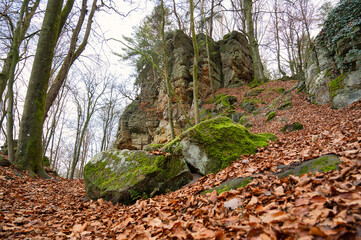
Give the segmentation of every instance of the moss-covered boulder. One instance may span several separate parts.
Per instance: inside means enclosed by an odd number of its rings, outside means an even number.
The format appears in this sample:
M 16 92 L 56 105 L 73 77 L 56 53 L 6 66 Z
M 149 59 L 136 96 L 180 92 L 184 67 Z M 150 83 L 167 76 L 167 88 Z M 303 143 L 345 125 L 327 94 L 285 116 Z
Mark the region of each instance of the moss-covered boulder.
M 240 124 L 235 124 L 232 120 L 226 117 L 221 117 L 202 122 L 183 133 L 173 141 L 165 146 L 164 150 L 177 154 L 189 164 L 191 168 L 201 174 L 205 175 L 211 173 L 215 173 L 224 168 L 230 165 L 230 163 L 245 154 L 252 154 L 256 152 L 258 147 L 264 147 L 268 145 L 268 139 L 275 139 L 275 135 L 266 133 L 262 134 L 254 134 L 247 130 L 248 129 Z
M 192 176 L 186 164 L 182 159 L 176 158 L 172 158 L 161 155 L 152 155 L 144 151 L 118 150 L 114 149 L 98 153 L 93 157 L 89 163 L 85 166 L 84 175 L 85 186 L 87 195 L 90 199 L 95 199 L 102 198 L 111 201 L 115 203 L 120 202 L 126 204 L 132 203 L 138 198 L 142 196 L 146 197 L 150 197 L 156 194 L 163 193 L 167 191 L 178 189 L 192 180 Z
M 322 172 L 327 172 L 332 170 L 336 170 L 341 162 L 339 158 L 335 155 L 327 155 L 305 162 L 298 166 L 291 169 L 289 169 L 277 175 L 280 179 L 281 178 L 291 175 L 297 175 L 299 176 L 306 173 L 313 172 L 311 173 Z
M 275 118 L 276 114 L 277 113 L 273 111 L 273 112 L 268 113 L 267 115 L 266 122 L 268 122 Z
M 223 193 L 223 192 L 232 190 L 240 188 L 247 186 L 250 182 L 252 182 L 253 177 L 249 176 L 250 177 L 244 177 L 232 179 L 225 182 L 224 182 L 218 186 L 205 191 L 201 193 L 201 195 L 205 195 L 205 194 L 213 192 L 215 190 L 219 194 Z
M 284 133 L 294 131 L 302 130 L 304 127 L 301 123 L 297 122 L 290 124 L 286 124 L 285 126 L 280 129 L 280 131 Z

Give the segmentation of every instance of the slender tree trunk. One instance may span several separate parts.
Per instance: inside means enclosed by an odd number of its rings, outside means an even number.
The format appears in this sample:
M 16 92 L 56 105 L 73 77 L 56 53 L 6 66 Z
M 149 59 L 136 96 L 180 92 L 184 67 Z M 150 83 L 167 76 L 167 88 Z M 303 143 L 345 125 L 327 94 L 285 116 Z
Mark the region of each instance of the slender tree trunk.
M 199 106 L 198 101 L 198 71 L 199 53 L 197 41 L 196 36 L 194 18 L 194 7 L 193 0 L 189 0 L 190 4 L 190 17 L 191 25 L 192 39 L 194 51 L 193 73 L 193 102 L 194 108 L 195 124 L 201 123 L 200 122 Z
M 60 147 L 61 139 L 63 132 L 64 122 L 63 120 L 62 126 L 60 130 L 60 132 L 57 143 L 55 152 L 54 157 L 53 159 L 51 154 L 51 160 L 50 160 L 53 164 L 53 169 L 58 170 L 58 164 L 59 160 L 58 158 L 58 154 Z M 52 142 L 51 151 L 52 153 L 53 151 L 53 146 L 54 146 Z M 54 139 L 53 137 L 53 141 L 54 143 Z
M 180 19 L 176 9 L 176 5 L 175 0 L 173 0 L 173 11 L 177 20 L 178 25 L 178 29 L 180 30 L 184 29 L 182 27 L 182 23 Z M 163 5 L 163 0 L 162 3 Z
M 212 39 L 213 37 L 213 25 L 214 9 L 214 4 L 215 0 L 212 0 L 211 3 L 211 8 L 209 27 L 209 35 Z
M 206 48 L 208 65 L 208 69 L 210 84 L 211 85 L 212 97 L 215 98 L 214 79 L 213 81 L 212 72 L 211 59 L 210 54 L 209 45 L 208 28 L 206 23 L 205 23 L 206 39 Z M 204 22 L 206 21 L 205 16 L 205 12 L 202 3 L 202 9 L 201 9 L 203 17 L 203 20 Z M 211 18 L 212 19 L 213 17 L 212 13 L 213 15 L 214 0 L 212 0 Z M 211 24 L 213 24 L 212 21 L 211 19 Z M 204 2 L 204 0 L 203 0 L 203 4 Z
M 13 37 L 11 50 L 12 59 L 9 72 L 8 87 L 8 103 L 7 126 L 7 132 L 8 154 L 9 160 L 14 163 L 14 152 L 13 129 L 14 121 L 13 117 L 14 107 L 13 108 L 14 102 L 14 97 L 13 86 L 15 78 L 15 73 L 16 67 L 19 61 L 19 49 L 21 41 L 22 41 L 21 36 L 21 32 L 22 24 L 25 12 L 29 4 L 29 0 L 25 0 L 22 4 L 20 12 L 19 17 Z
M 168 105 L 168 114 L 169 124 L 171 132 L 171 139 L 173 140 L 175 137 L 174 125 L 173 118 L 173 108 L 171 92 L 171 83 L 169 78 L 168 63 L 167 48 L 165 36 L 165 12 L 163 0 L 161 0 L 162 12 L 162 32 L 163 52 L 164 74 L 165 82 L 167 87 Z
M 310 33 L 310 29 L 309 25 L 307 21 L 307 17 L 305 11 L 304 6 L 301 1 L 300 4 L 300 5 L 302 17 L 305 27 L 309 44 L 309 45 L 313 52 L 315 57 L 316 65 L 317 68 L 317 72 L 320 72 L 320 66 L 319 62 L 318 55 L 317 51 L 312 41 Z
M 4 61 L 2 70 L 0 74 L 0 97 L 1 103 L 5 102 L 5 99 L 4 102 L 2 97 L 7 85 L 8 80 L 9 76 L 10 66 L 11 68 L 12 56 L 11 51 L 9 51 L 9 53 L 5 60 Z
M 275 37 L 277 49 L 276 48 L 277 54 L 277 59 L 278 69 L 282 76 L 284 76 L 287 74 L 282 70 L 281 63 L 281 59 L 280 61 L 281 56 L 280 51 L 281 53 L 280 46 L 279 30 L 279 26 L 278 9 L 278 1 L 276 0 L 274 5 L 275 21 Z
M 76 50 L 76 45 L 87 11 L 86 6 L 87 8 L 87 0 L 83 0 L 82 3 L 81 14 L 78 20 L 76 27 L 73 32 L 71 40 L 70 45 L 66 58 L 65 58 L 60 70 L 55 79 L 48 92 L 45 109 L 45 118 L 49 110 L 59 93 L 60 89 L 64 82 L 67 77 L 70 68 L 74 62 L 81 54 L 85 50 L 91 30 L 94 15 L 96 10 L 96 6 L 97 0 L 93 0 L 91 11 L 89 15 L 86 29 L 84 37 L 82 42 Z
M 261 60 L 259 50 L 259 46 L 255 36 L 254 26 L 253 22 L 253 18 L 252 9 L 253 11 L 252 4 L 252 0 L 244 0 L 244 4 L 246 16 L 247 31 L 248 39 L 249 37 L 250 46 L 252 54 L 253 65 L 255 77 L 255 81 L 260 82 L 262 82 L 265 78 L 263 70 L 263 66 Z
M 15 47 L 17 48 L 17 64 L 19 60 L 19 48 L 21 44 L 25 37 L 25 35 L 30 25 L 31 20 L 36 11 L 39 4 L 40 0 L 36 0 L 33 5 L 29 9 L 29 0 L 27 0 L 22 3 L 22 6 L 26 5 L 25 8 L 20 10 L 20 12 L 23 11 L 20 21 L 18 21 L 13 34 L 14 36 L 11 42 L 10 50 L 4 62 L 2 70 L 0 74 L 0 106 L 2 103 L 3 99 L 2 97 L 6 87 L 9 78 L 11 65 L 13 61 L 14 52 L 12 52 Z M 25 18 L 24 16 L 25 13 Z M 16 32 L 17 29 L 17 34 Z
M 43 168 L 42 147 L 42 135 L 45 107 L 46 93 L 50 76 L 51 67 L 54 54 L 54 50 L 57 40 L 57 33 L 59 25 L 59 15 L 61 11 L 63 0 L 48 0 L 42 27 L 34 60 L 28 88 L 26 96 L 23 114 L 20 126 L 18 146 L 15 159 L 15 166 L 19 169 L 28 169 L 44 178 L 48 177 Z

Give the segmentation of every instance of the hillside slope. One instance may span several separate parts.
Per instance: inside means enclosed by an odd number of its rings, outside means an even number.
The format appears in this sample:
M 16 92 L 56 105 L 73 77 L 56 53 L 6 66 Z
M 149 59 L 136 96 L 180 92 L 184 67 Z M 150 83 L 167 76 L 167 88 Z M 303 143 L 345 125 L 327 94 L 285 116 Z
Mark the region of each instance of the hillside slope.
M 110 203 L 102 200 L 94 201 L 87 200 L 83 180 L 70 180 L 56 177 L 50 180 L 31 178 L 24 173 L 20 175 L 13 168 L 0 167 L 0 238 L 15 239 L 41 239 L 188 239 L 361 239 L 361 101 L 356 102 L 344 109 L 334 110 L 328 105 L 317 106 L 306 101 L 306 96 L 294 90 L 287 96 L 277 92 L 278 88 L 290 89 L 296 82 L 273 81 L 258 87 L 264 89 L 258 97 L 259 114 L 249 115 L 249 121 L 253 122 L 252 132 L 270 132 L 278 135 L 278 140 L 254 155 L 244 156 L 217 174 L 210 174 L 177 191 L 147 199 L 141 199 L 131 206 Z M 279 171 L 276 166 L 294 164 L 330 153 L 338 155 L 342 161 L 341 168 L 327 173 L 305 174 L 299 177 L 294 176 L 278 179 L 270 173 Z M 219 195 L 215 192 L 202 196 L 198 194 L 230 179 L 253 174 L 257 176 L 246 187 L 224 192 Z M 293 108 L 285 110 L 276 110 L 274 120 L 266 122 L 269 104 L 280 96 L 290 97 Z M 251 90 L 247 86 L 231 89 L 220 89 L 217 94 L 221 93 L 236 96 L 239 102 Z M 283 133 L 279 130 L 286 124 L 299 121 L 305 127 L 301 130 Z

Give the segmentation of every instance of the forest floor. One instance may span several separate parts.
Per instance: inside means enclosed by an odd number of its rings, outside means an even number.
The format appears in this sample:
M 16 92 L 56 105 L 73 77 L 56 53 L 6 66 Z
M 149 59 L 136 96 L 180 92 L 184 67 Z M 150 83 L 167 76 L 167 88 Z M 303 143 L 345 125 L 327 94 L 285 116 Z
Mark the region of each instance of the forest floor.
M 95 201 L 87 199 L 83 180 L 71 180 L 57 177 L 47 180 L 29 177 L 26 173 L 20 174 L 10 167 L 0 167 L 0 238 L 7 239 L 305 239 L 361 239 L 361 100 L 346 108 L 338 110 L 331 109 L 329 105 L 318 106 L 307 102 L 305 94 L 294 91 L 292 97 L 293 109 L 277 111 L 275 120 L 265 123 L 266 116 L 262 115 L 255 116 L 252 120 L 255 125 L 249 130 L 254 133 L 263 132 L 273 132 L 279 139 L 254 155 L 244 156 L 230 166 L 216 174 L 210 174 L 179 190 L 149 199 L 142 199 L 129 206 L 108 202 L 101 199 Z M 270 173 L 277 171 L 277 165 L 294 164 L 331 153 L 338 155 L 342 161 L 341 168 L 327 173 L 305 174 L 299 177 L 293 176 L 280 179 Z M 215 192 L 202 196 L 197 194 L 230 179 L 255 174 L 257 176 L 246 187 L 224 192 L 219 195 Z M 285 124 L 284 119 L 290 123 L 298 121 L 304 125 L 303 130 L 286 133 L 280 132 L 280 128 Z M 287 90 L 294 85 L 295 81 L 282 82 L 276 81 L 261 87 L 267 89 L 283 87 Z M 243 97 L 248 88 L 242 88 L 219 91 Z M 270 92 L 258 97 L 268 99 L 277 97 Z

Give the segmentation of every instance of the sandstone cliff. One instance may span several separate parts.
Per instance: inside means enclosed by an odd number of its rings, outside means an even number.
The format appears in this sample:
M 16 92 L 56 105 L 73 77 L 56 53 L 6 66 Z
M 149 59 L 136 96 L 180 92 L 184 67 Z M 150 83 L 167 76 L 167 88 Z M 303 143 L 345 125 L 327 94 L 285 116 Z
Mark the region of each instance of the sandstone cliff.
M 151 144 L 164 143 L 170 140 L 170 132 L 167 114 L 167 98 L 165 85 L 162 79 L 147 79 L 141 87 L 140 93 L 137 99 L 130 104 L 125 110 L 120 120 L 117 134 L 116 147 L 119 149 L 142 149 L 147 145 Z M 250 49 L 246 37 L 242 34 L 238 32 L 234 32 L 225 35 L 223 39 L 217 42 L 210 39 L 209 43 L 211 59 L 211 71 L 215 90 L 224 87 L 236 87 L 253 81 L 253 68 Z M 193 86 L 192 82 L 193 48 L 191 38 L 181 31 L 176 31 L 168 34 L 167 38 L 170 78 L 174 89 L 188 113 L 190 118 L 192 118 Z M 212 94 L 210 81 L 205 40 L 206 36 L 201 34 L 197 36 L 200 51 L 199 70 L 199 87 L 200 105 L 202 105 L 204 99 Z M 186 120 L 174 99 L 173 113 L 176 135 L 180 134 L 186 127 Z

